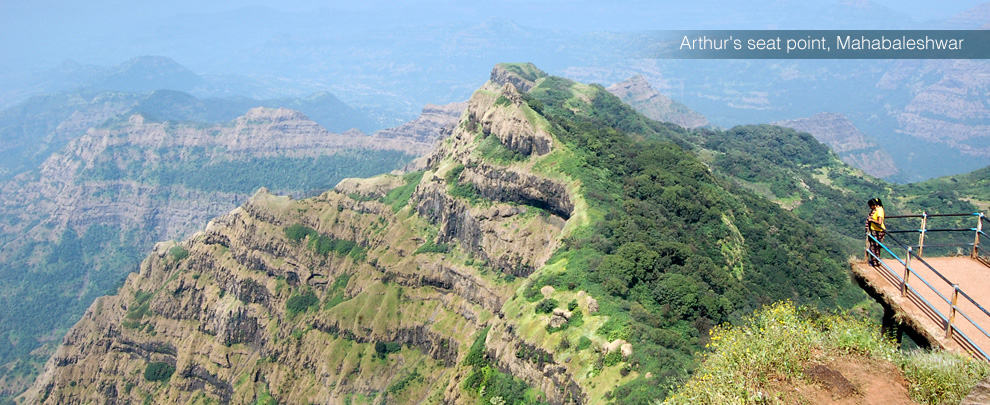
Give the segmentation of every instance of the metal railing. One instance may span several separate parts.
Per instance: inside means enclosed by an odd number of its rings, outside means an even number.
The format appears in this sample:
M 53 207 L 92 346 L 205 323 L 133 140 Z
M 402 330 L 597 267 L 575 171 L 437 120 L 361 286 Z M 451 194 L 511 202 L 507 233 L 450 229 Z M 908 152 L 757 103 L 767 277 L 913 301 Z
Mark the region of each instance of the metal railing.
M 990 321 L 990 313 L 961 288 L 924 260 L 922 254 L 925 245 L 926 234 L 930 232 L 974 232 L 974 242 L 970 244 L 958 244 L 946 246 L 971 246 L 970 256 L 990 266 L 990 262 L 981 255 L 980 246 L 980 237 L 989 238 L 983 230 L 982 224 L 986 217 L 983 213 L 965 214 L 932 214 L 924 213 L 920 215 L 894 215 L 885 218 L 921 218 L 921 228 L 916 230 L 895 230 L 887 231 L 891 240 L 905 250 L 903 259 L 882 242 L 867 231 L 866 259 L 872 258 L 900 283 L 900 292 L 903 297 L 910 293 L 923 303 L 925 307 L 936 315 L 943 325 L 946 339 L 952 339 L 954 334 L 961 338 L 986 361 L 990 362 L 990 357 L 984 349 L 957 327 L 956 318 L 959 314 L 990 340 L 990 334 L 970 316 L 984 316 Z M 977 216 L 977 223 L 975 228 L 943 228 L 927 229 L 928 219 L 932 217 L 961 217 L 964 216 Z M 949 306 L 949 314 L 943 314 L 917 290 L 909 282 L 913 277 L 919 280 Z M 935 283 L 942 282 L 952 289 L 951 297 L 947 297 L 942 293 L 912 267 L 912 261 L 919 262 L 938 277 Z M 916 232 L 920 233 L 918 245 L 909 245 L 896 238 L 895 234 L 911 233 Z M 882 261 L 882 251 L 886 251 L 889 255 L 903 266 L 903 276 Z M 959 308 L 959 296 L 971 303 L 977 310 L 975 314 L 968 314 Z M 876 243 L 881 249 L 881 255 L 874 254 L 870 248 L 870 242 Z
M 969 253 L 972 258 L 980 260 L 990 266 L 990 258 L 983 253 L 980 248 L 981 235 L 985 238 L 990 238 L 983 230 L 983 223 L 987 218 L 985 214 L 980 212 L 974 213 L 939 214 L 930 214 L 924 211 L 922 214 L 914 215 L 897 215 L 887 216 L 886 219 L 914 218 L 920 218 L 920 228 L 916 229 L 890 230 L 886 232 L 889 234 L 912 233 L 919 233 L 918 244 L 912 246 L 918 249 L 917 256 L 924 256 L 924 251 L 925 247 L 934 248 L 957 247 L 967 247 L 971 248 Z M 964 227 L 946 228 L 929 228 L 929 218 L 965 217 L 969 217 L 974 215 L 976 219 L 975 227 L 969 228 Z M 947 243 L 935 244 L 927 243 L 929 233 L 953 233 L 974 232 L 974 238 L 972 243 Z

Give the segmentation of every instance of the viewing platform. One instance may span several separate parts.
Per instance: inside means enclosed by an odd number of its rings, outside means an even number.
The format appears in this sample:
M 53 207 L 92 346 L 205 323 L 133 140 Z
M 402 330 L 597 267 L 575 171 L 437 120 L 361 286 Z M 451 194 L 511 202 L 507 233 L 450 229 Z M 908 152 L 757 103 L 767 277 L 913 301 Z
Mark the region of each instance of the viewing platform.
M 898 332 L 905 331 L 921 343 L 966 354 L 990 362 L 990 314 L 986 308 L 990 305 L 990 259 L 980 249 L 980 239 L 988 240 L 983 228 L 986 217 L 983 213 L 968 214 L 891 216 L 887 219 L 908 218 L 921 218 L 921 227 L 916 230 L 889 230 L 881 245 L 880 266 L 869 266 L 866 260 L 853 263 L 852 270 L 858 282 L 870 295 L 885 307 L 884 327 L 898 326 Z M 975 216 L 975 228 L 926 229 L 927 222 L 934 217 L 958 217 Z M 934 232 L 952 233 L 954 238 L 945 238 L 951 243 L 930 244 L 926 235 Z M 907 244 L 904 234 L 918 233 L 918 245 Z M 866 258 L 873 256 L 867 243 Z M 946 218 L 958 222 L 967 220 L 960 218 Z M 932 256 L 921 256 L 926 248 Z M 943 255 L 952 249 L 956 255 Z M 972 243 L 962 242 L 963 236 Z M 875 238 L 868 235 L 868 243 Z M 891 220 L 886 223 L 890 229 Z

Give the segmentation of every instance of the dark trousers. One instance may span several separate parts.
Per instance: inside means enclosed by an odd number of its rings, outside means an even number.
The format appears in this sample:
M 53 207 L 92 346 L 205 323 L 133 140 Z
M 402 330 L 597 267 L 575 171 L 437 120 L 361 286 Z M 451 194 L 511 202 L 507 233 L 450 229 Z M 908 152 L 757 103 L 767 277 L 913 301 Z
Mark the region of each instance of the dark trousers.
M 881 248 L 880 244 L 874 241 L 873 238 L 870 238 L 870 250 L 877 258 L 881 257 Z M 885 231 L 870 230 L 870 233 L 877 241 L 882 242 L 886 233 Z M 868 261 L 872 264 L 876 259 L 870 257 Z

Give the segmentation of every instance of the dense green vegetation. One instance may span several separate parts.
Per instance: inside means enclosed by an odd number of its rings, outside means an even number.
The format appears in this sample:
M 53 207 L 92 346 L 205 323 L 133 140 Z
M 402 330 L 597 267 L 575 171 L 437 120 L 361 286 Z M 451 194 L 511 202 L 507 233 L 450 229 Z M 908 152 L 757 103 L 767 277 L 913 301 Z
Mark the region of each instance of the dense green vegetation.
M 474 204 L 484 200 L 480 195 L 473 183 L 467 182 L 461 182 L 460 177 L 461 174 L 465 168 L 463 165 L 458 164 L 446 173 L 445 178 L 448 185 L 448 193 L 452 196 L 459 198 L 465 199 Z
M 420 182 L 424 173 L 423 171 L 417 171 L 406 174 L 403 178 L 404 184 L 389 191 L 383 199 L 383 203 L 391 207 L 393 211 L 397 211 L 406 205 Z
M 286 313 L 290 318 L 299 313 L 305 312 L 311 308 L 318 305 L 319 301 L 315 294 L 311 291 L 308 290 L 299 294 L 292 294 L 286 302 Z
M 486 160 L 501 164 L 509 164 L 525 160 L 527 156 L 504 146 L 496 136 L 491 134 L 487 135 L 479 134 L 480 141 L 475 150 L 476 154 Z
M 488 404 L 536 404 L 545 402 L 536 391 L 528 387 L 524 381 L 498 370 L 487 356 L 485 342 L 490 327 L 479 332 L 463 362 L 464 365 L 470 366 L 471 370 L 463 383 L 463 387 L 475 395 L 479 405 Z
M 161 162 L 154 164 L 146 163 L 140 156 L 140 151 L 135 147 L 121 146 L 109 149 L 95 161 L 93 167 L 82 169 L 79 180 L 135 180 L 146 184 L 177 185 L 210 192 L 231 192 L 247 194 L 262 186 L 277 192 L 293 192 L 310 195 L 330 189 L 345 177 L 369 177 L 385 170 L 402 167 L 414 157 L 398 151 L 362 150 L 347 151 L 327 156 L 296 158 L 279 157 L 265 158 L 256 157 L 214 161 L 203 148 L 177 148 L 160 150 Z
M 887 215 L 902 214 L 974 212 L 980 208 L 974 203 L 982 203 L 985 210 L 990 204 L 990 192 L 986 191 L 988 168 L 964 175 L 948 177 L 915 184 L 899 185 L 868 177 L 846 166 L 826 147 L 807 134 L 784 128 L 767 125 L 737 127 L 726 131 L 700 130 L 701 140 L 696 147 L 716 152 L 711 166 L 717 175 L 730 182 L 737 183 L 783 205 L 792 207 L 795 215 L 823 230 L 841 243 L 846 254 L 858 254 L 862 247 L 863 221 L 868 211 L 865 201 L 879 196 L 884 201 Z M 930 235 L 937 244 L 966 243 L 962 234 Z M 895 220 L 889 224 L 896 229 L 916 229 L 919 225 L 918 220 Z M 963 219 L 939 219 L 938 227 L 974 226 Z M 946 249 L 933 253 L 946 254 L 954 249 Z
M 139 258 L 144 253 L 138 245 L 136 232 L 122 232 L 117 228 L 103 224 L 90 226 L 80 235 L 71 229 L 66 230 L 55 242 L 31 242 L 5 247 L 6 259 L 0 263 L 0 279 L 4 280 L 0 288 L 0 331 L 0 364 L 15 361 L 16 367 L 0 369 L 4 375 L 14 376 L 37 373 L 65 332 L 97 297 L 112 292 L 118 287 L 127 271 L 136 269 Z M 33 352 L 45 343 L 46 350 Z
M 555 299 L 544 299 L 536 306 L 535 311 L 538 313 L 550 313 L 557 307 L 558 303 Z
M 162 382 L 170 379 L 175 370 L 175 367 L 168 363 L 162 362 L 151 362 L 147 364 L 144 374 L 144 378 L 148 381 L 152 381 L 153 382 L 158 381 Z
M 173 247 L 169 251 L 169 255 L 173 260 L 178 261 L 185 259 L 189 254 L 188 250 L 181 246 L 178 245 Z
M 320 234 L 315 230 L 300 224 L 295 224 L 286 228 L 285 231 L 287 238 L 294 242 L 298 242 L 304 239 L 308 239 L 307 247 L 319 254 L 326 256 L 333 252 L 339 256 L 348 256 L 357 261 L 361 261 L 365 259 L 366 255 L 366 248 L 353 241 L 338 239 L 328 236 Z
M 376 355 L 379 359 L 383 359 L 389 355 L 389 354 L 399 352 L 401 349 L 401 344 L 397 342 L 387 342 L 377 341 L 375 344 L 375 349 Z
M 922 182 L 904 185 L 903 188 L 913 194 L 924 195 L 947 193 L 957 198 L 973 198 L 981 201 L 985 208 L 990 201 L 990 167 L 986 167 L 969 173 L 938 178 Z
M 637 349 L 628 364 L 643 375 L 650 371 L 660 382 L 647 382 L 642 377 L 614 390 L 611 398 L 618 403 L 645 403 L 665 396 L 669 387 L 686 379 L 697 364 L 692 356 L 706 345 L 711 326 L 735 320 L 764 304 L 787 298 L 823 308 L 850 307 L 866 296 L 850 282 L 843 268 L 844 257 L 840 247 L 807 223 L 765 199 L 715 175 L 689 149 L 702 138 L 677 127 L 645 119 L 598 86 L 573 90 L 573 82 L 549 76 L 528 94 L 529 105 L 550 120 L 553 132 L 575 155 L 558 163 L 559 169 L 581 181 L 594 218 L 592 225 L 576 231 L 550 261 L 567 260 L 567 272 L 545 274 L 530 284 L 531 291 L 547 284 L 566 289 L 583 289 L 603 298 L 600 310 L 610 318 L 598 332 L 608 338 L 632 341 Z M 582 91 L 591 101 L 584 104 L 573 92 Z M 787 155 L 800 155 L 807 152 L 795 146 Z
M 910 385 L 909 391 L 913 400 L 926 404 L 958 403 L 976 383 L 990 374 L 990 366 L 981 361 L 945 352 L 899 352 L 896 344 L 881 335 L 879 325 L 844 314 L 829 314 L 807 307 L 798 307 L 787 301 L 767 306 L 748 317 L 738 326 L 720 326 L 711 331 L 710 351 L 704 355 L 704 361 L 697 372 L 688 383 L 678 389 L 666 402 L 673 404 L 772 402 L 781 394 L 773 388 L 772 380 L 782 378 L 800 380 L 806 365 L 827 363 L 828 359 L 849 355 L 863 356 L 899 365 Z

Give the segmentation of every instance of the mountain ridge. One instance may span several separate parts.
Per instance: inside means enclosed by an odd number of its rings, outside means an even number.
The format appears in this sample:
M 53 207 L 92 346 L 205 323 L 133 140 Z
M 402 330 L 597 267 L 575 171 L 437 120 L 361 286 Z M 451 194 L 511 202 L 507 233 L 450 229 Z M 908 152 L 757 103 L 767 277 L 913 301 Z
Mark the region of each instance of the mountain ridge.
M 204 397 L 245 403 L 268 395 L 291 402 L 383 397 L 396 400 L 465 403 L 490 399 L 592 403 L 606 400 L 634 403 L 664 395 L 670 384 L 686 374 L 692 353 L 704 345 L 707 328 L 745 312 L 763 302 L 791 296 L 828 306 L 859 300 L 837 260 L 838 246 L 810 246 L 821 261 L 799 264 L 816 270 L 796 272 L 767 253 L 766 221 L 778 229 L 776 250 L 785 255 L 816 231 L 770 202 L 722 183 L 685 148 L 699 135 L 642 117 L 602 88 L 549 76 L 530 64 L 499 64 L 493 69 L 489 82 L 475 92 L 454 131 L 427 157 L 423 171 L 341 182 L 336 189 L 308 199 L 293 200 L 260 190 L 247 204 L 214 221 L 185 242 L 160 244 L 116 295 L 98 300 L 71 332 L 25 399 L 73 403 L 101 397 L 135 401 L 149 395 L 175 402 Z M 648 221 L 667 230 L 661 234 L 643 227 Z M 160 370 L 168 384 L 156 383 Z

